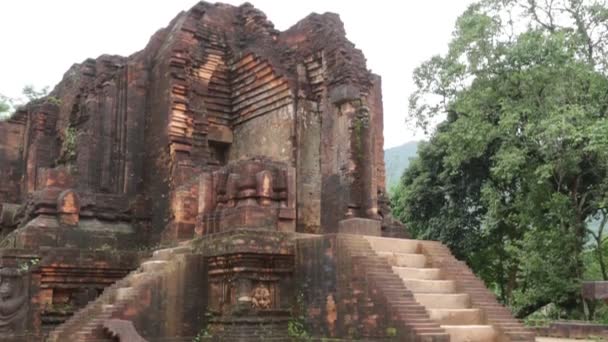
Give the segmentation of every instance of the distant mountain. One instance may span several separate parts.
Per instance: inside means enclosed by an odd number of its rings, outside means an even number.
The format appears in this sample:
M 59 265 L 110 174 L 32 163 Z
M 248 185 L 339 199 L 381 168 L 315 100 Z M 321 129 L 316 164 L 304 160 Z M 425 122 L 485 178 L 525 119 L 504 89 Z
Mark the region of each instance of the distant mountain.
M 390 191 L 393 187 L 397 185 L 399 180 L 405 169 L 409 166 L 410 158 L 415 157 L 417 153 L 418 141 L 412 141 L 399 146 L 387 149 L 384 151 L 384 155 L 386 170 L 386 175 L 387 189 Z

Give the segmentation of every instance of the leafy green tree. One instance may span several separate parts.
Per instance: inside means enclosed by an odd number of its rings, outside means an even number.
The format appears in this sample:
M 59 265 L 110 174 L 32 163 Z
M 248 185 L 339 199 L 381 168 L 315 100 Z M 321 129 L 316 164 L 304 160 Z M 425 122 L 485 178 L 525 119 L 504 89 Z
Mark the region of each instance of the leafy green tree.
M 600 1 L 556 0 L 539 2 L 534 0 L 485 0 L 473 5 L 459 18 L 447 53 L 430 59 L 415 70 L 414 79 L 418 89 L 410 96 L 410 118 L 426 129 L 430 123 L 444 117 L 429 142 L 420 147 L 419 156 L 402 177 L 398 190 L 392 202 L 396 215 L 405 222 L 415 236 L 442 240 L 450 246 L 456 255 L 465 259 L 505 302 L 513 306 L 518 316 L 524 317 L 551 302 L 570 312 L 580 311 L 579 285 L 584 273 L 583 254 L 589 235 L 589 222 L 606 212 L 608 181 L 608 87 L 606 51 L 608 40 L 608 8 Z M 601 254 L 603 235 L 597 245 Z
M 9 117 L 12 111 L 12 103 L 11 99 L 1 94 L 0 95 L 0 120 L 3 120 Z
M 0 94 L 0 120 L 8 118 L 15 109 L 19 107 L 24 105 L 28 102 L 37 100 L 47 96 L 49 92 L 49 88 L 47 85 L 39 90 L 33 85 L 27 85 L 23 88 L 22 93 L 25 99 L 21 98 L 11 98 Z
M 1 99 L 0 100 L 0 120 L 8 116 L 9 114 L 10 109 L 10 105 Z

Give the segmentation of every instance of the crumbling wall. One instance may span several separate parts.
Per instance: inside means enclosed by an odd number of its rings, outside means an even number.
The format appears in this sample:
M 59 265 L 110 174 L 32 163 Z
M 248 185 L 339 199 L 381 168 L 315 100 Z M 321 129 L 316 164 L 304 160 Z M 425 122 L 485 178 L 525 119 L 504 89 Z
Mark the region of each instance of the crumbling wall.
M 188 11 L 180 13 L 167 27 L 157 32 L 143 50 L 127 57 L 104 55 L 73 66 L 47 98 L 27 106 L 17 120 L 0 125 L 0 129 L 16 129 L 16 133 L 0 142 L 0 161 L 7 160 L 0 168 L 0 173 L 10 175 L 14 181 L 3 184 L 0 194 L 6 200 L 18 201 L 37 189 L 38 169 L 62 166 L 70 169 L 79 192 L 119 195 L 150 220 L 152 229 L 143 233 L 154 241 L 163 236 L 172 239 L 189 237 L 160 233 L 175 226 L 184 197 L 177 195 L 203 171 L 216 169 L 230 162 L 259 156 L 287 163 L 296 169 L 297 229 L 304 233 L 336 232 L 340 220 L 357 217 L 379 220 L 378 196 L 384 192 L 384 173 L 382 143 L 382 110 L 379 78 L 367 70 L 365 56 L 346 37 L 344 27 L 337 14 L 311 14 L 284 32 L 278 31 L 262 12 L 247 3 L 239 7 L 201 2 Z M 21 195 L 17 195 L 13 182 L 23 179 Z
M 237 138 L 231 147 L 229 160 L 247 159 L 256 156 L 268 156 L 278 161 L 282 161 L 294 164 L 293 146 L 294 134 L 294 109 L 292 92 L 286 79 L 277 75 L 270 64 L 266 61 L 251 54 L 248 54 L 233 65 L 232 83 L 232 107 L 234 118 L 234 134 Z
M 384 121 L 381 84 L 381 77 L 377 75 L 373 75 L 373 85 L 370 91 L 367 102 L 371 110 L 371 116 L 370 121 L 373 127 L 372 145 L 375 147 L 373 152 L 374 158 L 372 162 L 374 166 L 374 178 L 373 176 L 374 186 L 378 192 L 386 192 L 386 174 L 384 158 L 384 148 L 383 123 Z
M 205 277 L 206 271 L 202 256 L 198 255 L 183 255 L 176 258 L 168 265 L 166 270 L 158 276 L 151 275 L 142 277 L 141 285 L 134 281 L 133 286 L 136 290 L 136 298 L 119 313 L 115 313 L 115 317 L 132 321 L 138 332 L 145 338 L 152 340 L 160 338 L 193 337 L 197 336 L 206 319 L 204 310 L 200 309 L 207 307 L 206 281 Z
M 22 149 L 25 130 L 25 120 L 14 117 L 6 121 L 0 122 L 0 203 L 17 203 L 21 201 L 20 185 L 22 164 Z
M 297 230 L 301 232 L 312 233 L 321 233 L 321 176 L 320 161 L 321 139 L 321 117 L 316 102 L 301 99 L 298 102 L 298 112 L 296 116 L 297 144 L 296 148 L 297 154 L 297 208 Z

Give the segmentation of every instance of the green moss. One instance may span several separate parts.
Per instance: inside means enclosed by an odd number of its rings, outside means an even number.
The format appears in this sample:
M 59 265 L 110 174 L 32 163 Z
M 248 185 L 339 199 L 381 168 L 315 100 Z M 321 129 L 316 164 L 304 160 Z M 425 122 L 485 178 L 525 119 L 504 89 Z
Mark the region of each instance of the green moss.
M 44 100 L 48 103 L 56 105 L 60 105 L 62 103 L 61 99 L 58 98 L 53 96 L 49 96 Z
M 40 260 L 41 259 L 35 258 L 19 264 L 19 271 L 23 273 L 26 273 L 30 271 L 33 267 L 39 264 Z
M 76 127 L 67 126 L 64 131 L 63 138 L 61 148 L 61 152 L 60 156 L 56 162 L 56 164 L 61 165 L 66 165 L 71 166 L 76 159 L 77 155 L 76 143 L 78 133 Z

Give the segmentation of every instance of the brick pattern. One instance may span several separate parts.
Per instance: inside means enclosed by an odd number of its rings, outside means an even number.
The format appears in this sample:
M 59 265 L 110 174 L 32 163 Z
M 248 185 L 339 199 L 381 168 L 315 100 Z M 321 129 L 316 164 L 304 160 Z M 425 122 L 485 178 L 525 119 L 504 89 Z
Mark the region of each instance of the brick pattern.
M 476 277 L 466 263 L 458 260 L 452 255 L 448 247 L 438 242 L 428 241 L 421 241 L 421 251 L 426 256 L 429 267 L 440 268 L 445 279 L 453 280 L 457 282 L 458 292 L 469 294 L 471 301 L 472 307 L 482 309 L 484 313 L 486 321 L 511 341 L 522 341 L 534 342 L 534 333 L 528 329 L 518 320 L 514 318 L 512 314 L 508 309 L 498 302 L 495 296 L 491 291 L 487 289 L 483 281 Z
M 538 336 L 546 336 L 555 338 L 570 339 L 592 340 L 596 340 L 600 337 L 602 341 L 608 339 L 608 325 L 588 323 L 579 321 L 558 321 L 552 323 L 548 326 L 534 328 Z
M 275 110 L 293 103 L 293 96 L 288 81 L 284 78 L 276 74 L 273 68 L 268 61 L 262 59 L 252 54 L 249 54 L 237 61 L 231 66 L 232 108 L 234 120 L 234 124 L 238 124 L 242 122 Z
M 286 163 L 285 173 L 265 169 L 247 173 L 231 171 L 232 181 L 222 190 L 228 198 L 217 202 L 230 210 L 223 210 L 221 220 L 209 233 L 241 227 L 293 232 L 298 222 L 301 231 L 332 233 L 343 218 L 354 216 L 378 219 L 377 193 L 383 191 L 382 111 L 379 79 L 368 70 L 364 55 L 348 38 L 338 14 L 312 14 L 281 33 L 261 12 L 248 3 L 238 7 L 201 1 L 188 11 L 181 12 L 165 28 L 157 31 L 144 49 L 127 57 L 104 55 L 74 65 L 46 99 L 31 102 L 8 121 L 0 123 L 0 180 L 0 207 L 5 208 L 4 202 L 21 203 L 20 213 L 25 212 L 21 227 L 4 240 L 3 245 L 26 248 L 74 246 L 83 249 L 130 249 L 162 240 L 183 240 L 205 231 L 196 225 L 201 215 L 197 177 L 220 169 L 233 161 L 257 156 Z M 174 288 L 152 289 L 160 275 L 153 271 L 147 284 L 137 288 L 130 281 L 149 274 L 137 272 L 107 288 L 101 298 L 87 306 L 53 333 L 56 340 L 89 341 L 106 338 L 101 328 L 102 319 L 148 310 L 127 294 L 134 291 L 137 296 L 152 293 L 167 303 Z M 374 324 L 374 302 L 390 308 L 408 336 L 441 336 L 432 326 L 403 324 L 411 304 L 393 305 L 388 281 L 376 272 L 373 255 L 363 254 L 344 259 L 355 278 L 358 270 L 370 269 L 369 273 L 349 286 L 353 293 L 370 285 L 376 291 L 368 297 L 358 297 L 358 306 Z M 74 178 L 70 185 L 41 189 L 44 169 L 59 171 L 58 165 Z M 146 330 L 146 336 L 160 336 L 166 331 L 149 326 L 160 320 L 150 312 L 148 323 L 134 322 L 134 326 Z M 186 316 L 164 317 L 181 330 L 181 323 L 198 324 Z M 311 194 L 297 212 L 309 212 L 296 218 L 297 193 Z M 171 306 L 188 306 L 193 313 L 207 304 L 192 301 Z M 270 250 L 286 246 L 280 241 L 268 242 Z M 93 274 L 102 266 L 90 262 Z M 73 275 L 59 272 L 64 282 Z M 58 207 L 56 199 L 69 204 Z M 173 295 L 179 299 L 197 296 Z M 209 285 L 197 278 L 198 286 Z
M 103 293 L 95 300 L 76 313 L 69 319 L 50 333 L 47 341 L 54 342 L 72 341 L 77 342 L 95 342 L 99 341 L 110 342 L 115 340 L 103 325 L 107 319 L 129 319 L 129 316 L 137 312 L 140 305 L 139 301 L 146 297 L 149 287 L 154 285 L 163 274 L 172 270 L 169 264 L 175 260 L 174 256 L 190 252 L 190 247 L 184 247 L 155 251 L 153 259 L 143 263 L 139 269 L 132 272 L 124 278 L 104 289 Z M 191 340 L 191 338 L 182 340 Z

